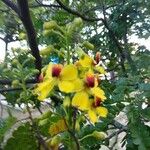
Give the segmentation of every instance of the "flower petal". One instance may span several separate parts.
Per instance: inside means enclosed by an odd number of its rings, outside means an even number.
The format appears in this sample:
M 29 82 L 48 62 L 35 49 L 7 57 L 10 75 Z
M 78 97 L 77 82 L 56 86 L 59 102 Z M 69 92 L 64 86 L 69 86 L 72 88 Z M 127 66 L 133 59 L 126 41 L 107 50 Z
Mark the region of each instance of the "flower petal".
M 48 95 L 51 90 L 52 90 L 56 83 L 56 80 L 54 79 L 50 79 L 52 80 L 47 80 L 43 82 L 38 84 L 38 86 L 34 91 L 34 93 L 38 94 L 38 99 L 40 100 L 44 100 Z
M 90 103 L 88 96 L 89 95 L 85 92 L 84 91 L 80 92 L 77 92 L 74 96 L 72 100 L 72 106 L 78 107 L 78 108 L 82 110 L 86 110 L 89 109 Z
M 68 80 L 66 81 L 71 80 L 72 80 L 76 79 L 78 74 L 77 67 L 72 64 L 64 66 L 64 68 L 62 70 L 60 75 L 62 80 Z
M 52 65 L 54 65 L 50 63 L 50 65 L 49 63 L 46 69 L 45 76 L 44 78 L 46 79 L 49 78 L 52 78 Z
M 59 81 L 58 86 L 60 91 L 67 93 L 75 92 L 74 91 L 74 86 L 73 82 L 67 81 Z
M 83 80 L 79 79 L 77 79 L 73 81 L 74 87 L 74 91 L 77 92 L 78 92 L 84 89 L 84 84 Z
M 95 111 L 91 110 L 89 110 L 88 113 L 89 119 L 92 120 L 90 121 L 94 123 L 98 121 L 98 118 Z
M 101 66 L 96 66 L 94 69 L 100 73 L 102 74 L 106 74 L 106 73 L 105 69 Z
M 98 116 L 102 117 L 106 117 L 108 113 L 108 112 L 107 108 L 103 107 L 98 107 L 97 106 L 96 111 L 98 115 Z
M 102 101 L 106 99 L 104 91 L 98 87 L 93 87 L 95 88 L 91 88 L 92 94 L 97 97 L 101 98 Z
M 87 67 L 91 67 L 91 66 L 93 63 L 93 59 L 86 54 L 84 54 L 81 56 L 81 60 L 80 58 L 79 63 L 82 65 L 80 66 Z

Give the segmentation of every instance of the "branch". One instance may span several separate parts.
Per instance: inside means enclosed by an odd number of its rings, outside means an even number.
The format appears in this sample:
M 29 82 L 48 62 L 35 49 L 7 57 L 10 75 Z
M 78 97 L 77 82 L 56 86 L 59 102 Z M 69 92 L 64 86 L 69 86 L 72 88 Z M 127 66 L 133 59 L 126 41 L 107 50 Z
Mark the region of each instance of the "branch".
M 19 14 L 19 10 L 16 4 L 9 0 L 2 0 L 3 4 L 4 3 L 18 14 Z
M 74 15 L 82 18 L 83 20 L 92 22 L 95 21 L 102 21 L 102 18 L 90 18 L 85 16 L 77 11 L 73 10 L 62 3 L 61 0 L 56 0 L 57 2 L 61 7 L 61 8 L 70 13 Z
M 32 116 L 32 114 L 28 105 L 27 106 L 27 111 L 29 115 L 29 117 L 32 123 L 32 128 L 35 133 L 36 136 L 40 144 L 43 146 L 44 150 L 50 150 L 47 145 L 45 141 L 40 133 L 40 132 L 37 125 L 36 124 Z
M 64 119 L 65 125 L 67 126 L 68 130 L 67 130 L 70 134 L 74 140 L 76 144 L 76 150 L 80 150 L 80 145 L 78 139 L 73 131 L 71 131 L 67 123 L 65 117 Z
M 13 80 L 5 79 L 0 79 L 0 84 L 3 85 L 11 85 L 12 81 Z M 26 84 L 35 83 L 37 83 L 37 80 L 35 79 L 30 79 L 26 81 Z
M 20 11 L 20 14 L 19 15 L 22 21 L 27 32 L 28 39 L 29 45 L 30 46 L 32 55 L 34 56 L 36 60 L 35 59 L 35 64 L 36 70 L 37 68 L 40 72 L 41 71 L 42 65 L 41 58 L 40 56 L 38 47 L 36 39 L 36 35 L 35 31 L 31 18 L 29 10 L 28 1 L 26 0 L 17 0 Z
M 14 91 L 12 92 L 16 91 L 24 90 L 21 88 L 2 88 L 4 89 L 0 89 L 0 93 L 10 92 Z
M 0 39 L 4 41 L 5 42 L 6 42 L 5 38 L 0 37 Z

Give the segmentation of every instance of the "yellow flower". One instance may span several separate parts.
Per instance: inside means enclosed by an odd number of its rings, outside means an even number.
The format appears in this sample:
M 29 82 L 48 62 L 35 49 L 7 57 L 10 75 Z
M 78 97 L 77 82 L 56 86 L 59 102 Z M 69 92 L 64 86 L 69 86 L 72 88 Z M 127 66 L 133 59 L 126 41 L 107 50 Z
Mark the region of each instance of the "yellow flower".
M 99 107 L 101 103 L 102 102 L 106 99 L 104 91 L 100 88 L 98 86 L 98 81 L 96 77 L 92 72 L 93 71 L 89 71 L 86 75 L 84 80 L 83 89 L 76 93 L 75 94 L 72 100 L 72 106 L 76 107 L 81 110 L 86 111 L 88 111 L 88 115 L 90 119 L 93 123 L 97 122 L 99 116 L 105 117 L 107 113 L 107 109 L 103 107 Z M 89 95 L 90 97 L 91 95 L 95 97 L 95 99 L 93 100 L 89 99 Z
M 74 92 L 75 88 L 75 84 L 78 80 L 78 72 L 76 66 L 72 64 L 63 66 L 59 64 L 49 64 L 45 72 L 45 75 L 42 83 L 37 84 L 37 86 L 35 90 L 33 91 L 38 95 L 38 99 L 40 100 L 44 100 L 47 97 L 50 92 L 54 87 L 54 86 L 58 85 L 60 91 L 68 93 L 73 92 Z
M 108 110 L 104 107 L 101 106 L 102 100 L 100 98 L 96 97 L 94 98 L 96 99 L 91 99 L 90 104 L 90 106 L 88 110 L 88 114 L 90 120 L 92 120 L 90 121 L 94 123 L 97 122 L 99 117 L 106 117 L 108 112 Z
M 86 67 L 87 68 L 88 67 L 89 68 L 93 66 L 94 64 L 94 60 L 88 55 L 84 53 L 84 55 L 83 53 L 79 61 L 78 62 L 82 67 Z
M 88 113 L 89 118 L 93 123 L 97 122 L 99 117 L 106 117 L 108 112 L 108 110 L 104 107 L 101 106 L 102 100 L 100 98 L 96 97 L 94 98 L 96 99 L 89 99 L 88 94 L 85 92 L 84 91 L 76 93 L 74 97 L 73 96 L 72 105 L 74 106 L 81 110 L 89 112 Z

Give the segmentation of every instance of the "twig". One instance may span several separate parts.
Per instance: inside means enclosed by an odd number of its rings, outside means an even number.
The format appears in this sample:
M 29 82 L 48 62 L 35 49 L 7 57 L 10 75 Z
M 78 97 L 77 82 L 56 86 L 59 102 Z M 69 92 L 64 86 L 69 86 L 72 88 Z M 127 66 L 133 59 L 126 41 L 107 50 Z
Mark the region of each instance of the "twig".
M 3 85 L 11 85 L 12 84 L 12 80 L 8 79 L 0 79 L 0 84 Z M 30 80 L 26 80 L 25 83 L 28 84 L 33 83 L 37 83 L 37 80 L 35 79 L 28 79 Z
M 127 131 L 125 129 L 121 129 L 117 131 L 108 136 L 105 140 L 105 141 L 108 140 L 109 140 L 116 135 L 120 134 L 122 132 Z
M 5 89 L 0 89 L 0 93 L 8 92 L 15 91 L 19 91 L 23 89 L 21 88 L 3 88 Z
M 71 131 L 64 117 L 65 126 L 66 125 L 68 129 L 69 130 L 67 130 L 75 141 L 77 149 L 78 150 L 80 150 L 80 145 L 78 140 L 76 136 L 75 137 L 75 133 Z
M 57 2 L 61 7 L 61 8 L 70 13 L 77 16 L 82 18 L 83 20 L 92 22 L 95 21 L 100 21 L 103 19 L 101 18 L 90 18 L 85 16 L 77 11 L 73 10 L 62 3 L 61 0 L 56 0 Z
M 44 149 L 45 150 L 50 150 L 46 144 L 44 139 L 42 137 L 35 122 L 34 122 L 31 111 L 30 110 L 29 106 L 27 106 L 27 110 L 29 114 L 29 117 L 32 123 L 32 127 L 34 132 L 35 132 L 37 138 L 40 144 L 42 144 L 42 145 Z

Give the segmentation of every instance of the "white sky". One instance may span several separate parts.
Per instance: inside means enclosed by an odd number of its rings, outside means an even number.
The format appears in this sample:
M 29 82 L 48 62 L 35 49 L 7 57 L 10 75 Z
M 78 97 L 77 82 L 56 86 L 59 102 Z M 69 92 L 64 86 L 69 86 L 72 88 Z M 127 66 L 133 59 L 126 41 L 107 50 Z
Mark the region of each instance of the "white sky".
M 146 39 L 148 40 L 143 39 L 139 39 L 134 35 L 130 37 L 132 38 L 129 39 L 130 42 L 139 43 L 137 44 L 146 46 L 147 49 L 150 49 L 150 38 Z M 3 61 L 3 60 L 5 56 L 5 44 L 1 39 L 0 42 L 0 62 Z M 8 49 L 10 49 L 12 47 L 19 47 L 20 43 L 19 45 L 19 42 L 12 42 L 14 43 L 10 43 Z

